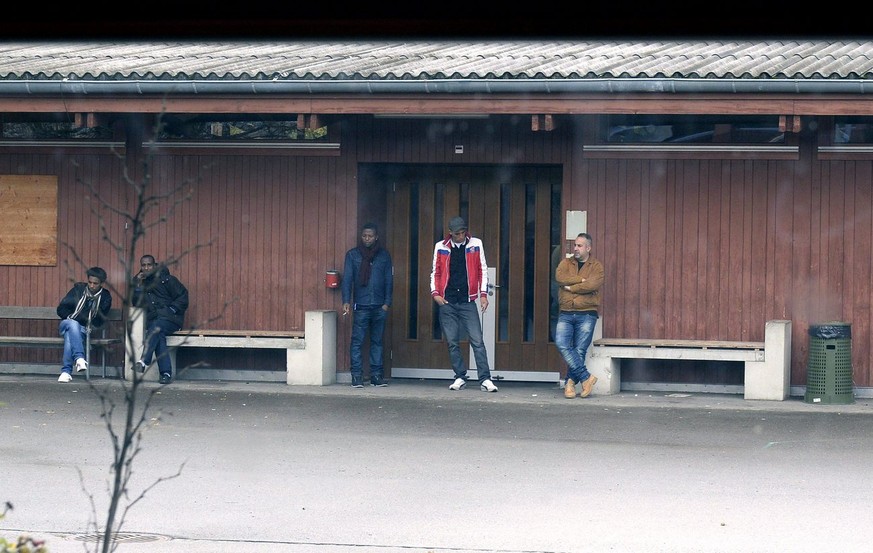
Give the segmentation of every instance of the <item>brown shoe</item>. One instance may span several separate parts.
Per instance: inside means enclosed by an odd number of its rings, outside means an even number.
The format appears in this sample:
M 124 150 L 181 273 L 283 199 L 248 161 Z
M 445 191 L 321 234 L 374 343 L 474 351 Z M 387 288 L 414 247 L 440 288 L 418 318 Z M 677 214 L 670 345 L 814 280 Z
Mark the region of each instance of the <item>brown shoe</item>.
M 568 399 L 572 399 L 576 397 L 575 381 L 569 378 L 567 378 L 565 387 L 564 392 L 564 397 Z
M 582 383 L 582 391 L 579 397 L 585 397 L 589 396 L 591 392 L 593 387 L 597 381 L 597 377 L 592 375 Z

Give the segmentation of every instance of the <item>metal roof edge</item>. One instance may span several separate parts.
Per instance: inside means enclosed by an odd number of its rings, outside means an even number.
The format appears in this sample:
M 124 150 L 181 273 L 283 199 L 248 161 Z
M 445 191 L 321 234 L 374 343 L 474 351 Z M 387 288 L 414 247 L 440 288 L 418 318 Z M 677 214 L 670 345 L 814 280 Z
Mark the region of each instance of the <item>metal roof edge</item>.
M 262 95 L 289 94 L 531 94 L 596 93 L 604 94 L 641 93 L 689 94 L 694 93 L 763 93 L 868 94 L 873 92 L 873 79 L 695 79 L 669 78 L 609 78 L 605 79 L 511 79 L 373 80 L 297 80 L 291 81 L 269 80 L 213 81 L 209 80 L 181 81 L 131 80 L 123 81 L 96 81 L 64 80 L 60 81 L 28 80 L 0 81 L 0 95 L 72 95 L 77 96 L 100 95 L 203 95 L 244 94 Z

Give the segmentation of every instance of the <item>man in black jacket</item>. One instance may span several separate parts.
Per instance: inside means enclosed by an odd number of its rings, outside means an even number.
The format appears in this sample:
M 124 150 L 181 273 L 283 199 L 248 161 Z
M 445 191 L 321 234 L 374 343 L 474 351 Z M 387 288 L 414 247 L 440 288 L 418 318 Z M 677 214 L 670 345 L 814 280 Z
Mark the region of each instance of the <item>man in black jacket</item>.
M 185 286 L 175 277 L 171 275 L 167 267 L 156 265 L 154 255 L 144 255 L 141 259 L 141 270 L 133 279 L 133 305 L 144 309 L 146 317 L 145 343 L 142 356 L 135 365 L 135 369 L 142 373 L 152 363 L 152 355 L 156 356 L 160 375 L 159 382 L 164 385 L 172 382 L 173 370 L 167 347 L 166 335 L 179 331 L 183 323 L 185 311 L 188 307 L 188 292 Z
M 87 281 L 75 283 L 58 305 L 56 311 L 61 320 L 58 333 L 64 338 L 63 365 L 58 381 L 66 383 L 72 381 L 72 368 L 75 363 L 77 373 L 87 370 L 84 348 L 85 337 L 92 329 L 99 328 L 105 323 L 106 316 L 111 308 L 111 295 L 103 286 L 107 277 L 106 271 L 100 267 L 91 267 L 86 271 Z

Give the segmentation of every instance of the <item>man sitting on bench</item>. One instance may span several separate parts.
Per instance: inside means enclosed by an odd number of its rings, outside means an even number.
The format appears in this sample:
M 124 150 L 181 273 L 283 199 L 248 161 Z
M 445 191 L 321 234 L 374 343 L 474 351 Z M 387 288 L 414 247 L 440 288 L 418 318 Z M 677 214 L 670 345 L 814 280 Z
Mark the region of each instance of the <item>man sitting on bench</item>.
M 159 384 L 168 384 L 172 382 L 172 366 L 167 343 L 166 336 L 180 330 L 189 301 L 188 289 L 163 265 L 157 265 L 153 255 L 143 255 L 141 259 L 141 271 L 133 278 L 133 306 L 146 309 L 146 331 L 144 348 L 141 359 L 133 366 L 136 370 L 143 373 L 151 363 L 153 354 L 156 358 L 160 375 Z
M 86 333 L 90 333 L 93 329 L 102 327 L 111 307 L 111 294 L 103 288 L 107 275 L 106 271 L 100 267 L 92 267 L 86 271 L 87 281 L 75 283 L 58 305 L 57 314 L 62 320 L 59 326 L 59 333 L 64 338 L 63 365 L 58 381 L 64 383 L 72 381 L 72 368 L 75 363 L 77 373 L 86 371 L 88 367 L 85 357 L 84 344 Z

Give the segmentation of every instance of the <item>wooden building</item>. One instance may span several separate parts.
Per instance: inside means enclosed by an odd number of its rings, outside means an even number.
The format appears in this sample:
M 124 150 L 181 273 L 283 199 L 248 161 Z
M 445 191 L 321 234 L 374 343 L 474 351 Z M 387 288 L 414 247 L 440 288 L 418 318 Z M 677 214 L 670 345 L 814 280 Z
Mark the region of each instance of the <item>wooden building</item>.
M 447 221 L 457 213 L 469 218 L 471 233 L 482 238 L 494 273 L 494 372 L 506 379 L 555 380 L 566 370 L 552 340 L 552 266 L 580 227 L 588 231 L 607 272 L 602 315 L 604 336 L 762 341 L 766 320 L 792 320 L 791 393 L 802 396 L 806 381 L 810 327 L 831 320 L 851 324 L 853 383 L 858 397 L 873 393 L 873 101 L 873 42 L 799 41 L 485 41 L 317 42 L 261 43 L 0 43 L 0 296 L 4 305 L 53 305 L 89 265 L 103 265 L 111 282 L 123 287 L 124 259 L 150 253 L 166 261 L 191 292 L 187 324 L 211 328 L 302 330 L 306 310 L 341 308 L 339 291 L 325 286 L 325 271 L 341 269 L 345 251 L 356 244 L 361 224 L 375 220 L 395 263 L 395 300 L 386 337 L 389 376 L 446 378 L 451 372 L 428 288 L 433 243 L 445 235 Z M 730 363 L 640 363 L 625 375 L 628 386 L 726 391 L 742 383 L 742 372 Z M 228 351 L 218 354 L 186 348 L 179 363 L 207 365 L 216 379 L 231 370 L 253 379 L 271 378 L 283 361 L 271 352 Z M 141 182 L 160 199 L 135 252 L 117 250 L 134 232 L 123 215 L 98 206 L 132 207 Z M 348 380 L 349 321 L 339 321 L 338 378 Z M 26 356 L 35 362 L 56 363 L 57 352 L 4 350 L 0 362 Z

